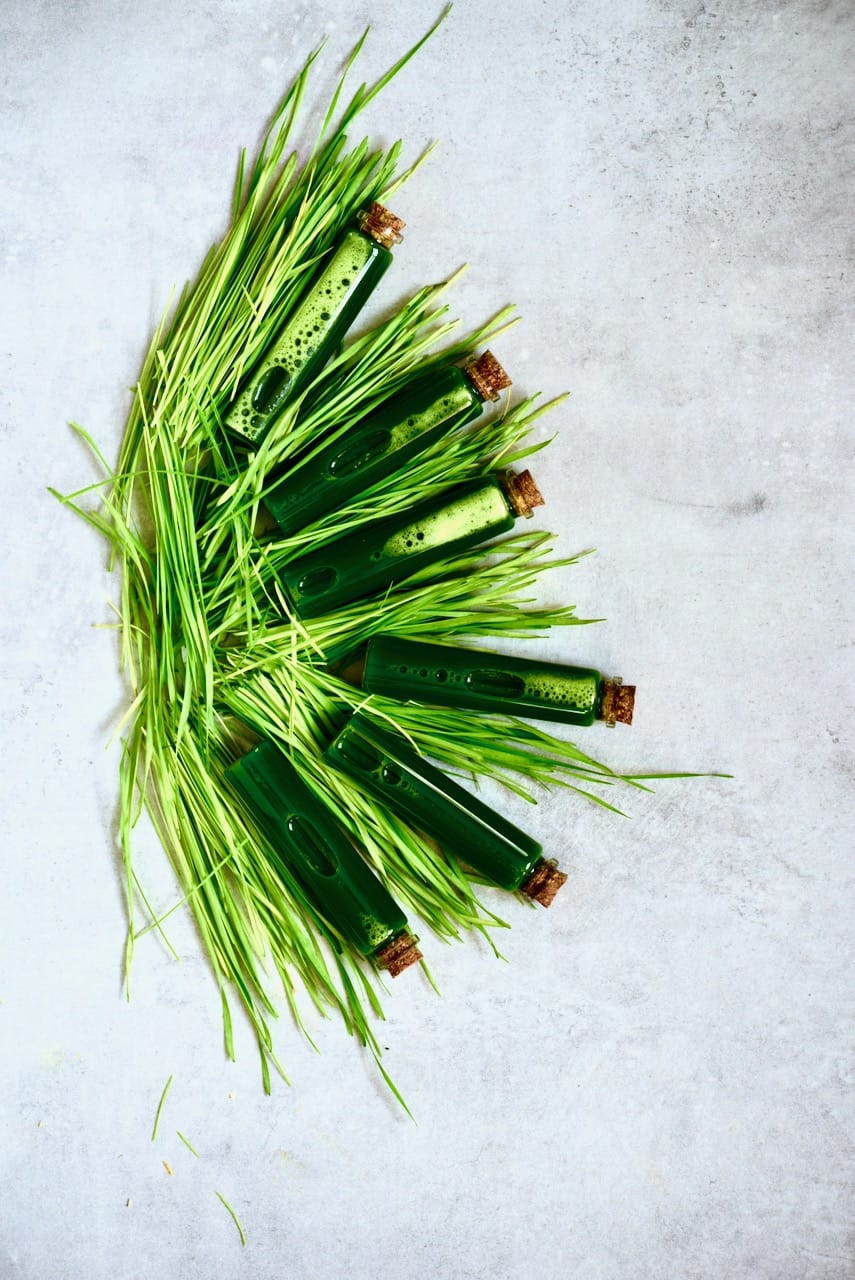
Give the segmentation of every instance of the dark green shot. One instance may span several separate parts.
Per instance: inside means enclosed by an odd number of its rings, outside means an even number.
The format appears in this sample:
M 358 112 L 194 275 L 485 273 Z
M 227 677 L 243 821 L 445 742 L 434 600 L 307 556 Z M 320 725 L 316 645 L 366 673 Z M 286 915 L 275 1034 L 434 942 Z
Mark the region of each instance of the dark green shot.
M 325 752 L 326 760 L 359 783 L 365 791 L 436 840 L 467 865 L 507 890 L 520 890 L 548 907 L 567 877 L 543 857 L 539 843 L 469 793 L 417 753 L 400 734 L 381 729 L 360 712 L 353 715 Z
M 266 836 L 277 857 L 300 884 L 321 915 L 377 965 L 388 969 L 392 977 L 421 958 L 403 912 L 333 819 L 326 807 L 311 791 L 282 752 L 270 741 L 263 741 L 227 769 L 226 776 Z

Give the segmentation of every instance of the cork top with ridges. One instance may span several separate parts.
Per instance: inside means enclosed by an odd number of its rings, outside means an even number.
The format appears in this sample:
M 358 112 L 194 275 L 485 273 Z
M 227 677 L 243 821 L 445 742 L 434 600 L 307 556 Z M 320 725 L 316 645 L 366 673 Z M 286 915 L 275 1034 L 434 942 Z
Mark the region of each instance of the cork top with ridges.
M 522 892 L 545 907 L 549 907 L 557 894 L 568 878 L 566 874 L 560 871 L 554 861 L 544 859 L 539 862 L 521 888 Z
M 465 374 L 481 399 L 494 401 L 498 399 L 501 391 L 511 386 L 512 381 L 496 358 L 488 350 L 467 364 L 464 369 Z
M 417 946 L 418 939 L 409 933 L 404 931 L 376 951 L 373 958 L 378 967 L 386 969 L 392 978 L 396 977 L 407 968 L 423 959 L 422 954 Z
M 502 481 L 504 491 L 514 513 L 518 516 L 528 518 L 532 516 L 533 508 L 545 504 L 542 496 L 529 470 L 525 470 L 519 473 L 507 472 Z
M 621 679 L 618 677 L 604 681 L 603 691 L 599 713 L 599 717 L 612 727 L 618 722 L 632 724 L 636 687 L 623 684 Z
M 390 249 L 402 241 L 402 231 L 406 225 L 404 221 L 376 201 L 366 210 L 360 211 L 357 216 L 357 222 L 361 230 L 383 247 Z

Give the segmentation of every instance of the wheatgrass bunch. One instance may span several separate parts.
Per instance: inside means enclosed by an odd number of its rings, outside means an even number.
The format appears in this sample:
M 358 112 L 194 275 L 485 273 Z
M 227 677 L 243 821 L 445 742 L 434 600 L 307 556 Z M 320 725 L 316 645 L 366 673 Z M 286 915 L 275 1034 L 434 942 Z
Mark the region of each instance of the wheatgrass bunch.
M 334 92 L 320 135 L 305 160 L 288 149 L 316 53 L 309 58 L 281 103 L 253 164 L 240 157 L 229 229 L 156 331 L 138 379 L 117 465 L 112 469 L 82 428 L 104 477 L 98 484 L 60 498 L 108 539 L 121 580 L 119 637 L 131 698 L 121 724 L 120 827 L 128 917 L 126 970 L 129 975 L 135 941 L 153 929 L 170 945 L 134 870 L 131 837 L 145 808 L 167 853 L 221 992 L 227 1053 L 234 1056 L 230 1004 L 237 997 L 258 1036 L 265 1090 L 277 1061 L 270 1027 L 284 996 L 299 1026 L 305 996 L 326 1014 L 334 1010 L 381 1064 L 371 1017 L 382 1016 L 378 973 L 323 919 L 238 805 L 223 772 L 259 735 L 278 743 L 401 903 L 442 939 L 474 929 L 486 934 L 504 923 L 478 901 L 474 880 L 458 863 L 326 766 L 321 755 L 345 713 L 357 707 L 396 726 L 424 753 L 456 771 L 499 779 L 525 795 L 529 784 L 560 782 L 606 804 L 592 789 L 623 781 L 640 787 L 642 778 L 616 775 L 574 746 L 511 716 L 468 714 L 368 697 L 336 677 L 335 663 L 377 633 L 419 638 L 520 637 L 578 622 L 572 607 L 536 607 L 532 593 L 543 570 L 558 564 L 549 532 L 518 532 L 483 550 L 453 555 L 383 594 L 303 624 L 292 615 L 278 585 L 278 570 L 307 549 L 535 452 L 528 438 L 532 423 L 552 406 L 526 399 L 444 439 L 391 477 L 289 538 L 264 525 L 263 502 L 271 473 L 335 438 L 415 376 L 444 361 L 468 358 L 514 321 L 510 310 L 461 339 L 447 315 L 446 284 L 422 289 L 392 316 L 349 342 L 281 416 L 255 453 L 237 456 L 222 428 L 223 415 L 241 383 L 294 307 L 313 269 L 357 211 L 375 200 L 386 202 L 421 163 L 399 171 L 400 143 L 383 152 L 346 138 L 355 118 L 421 47 L 423 39 L 372 87 L 361 86 L 342 108 L 345 79 L 362 46 L 358 43 Z M 95 490 L 100 502 L 93 510 L 80 501 Z

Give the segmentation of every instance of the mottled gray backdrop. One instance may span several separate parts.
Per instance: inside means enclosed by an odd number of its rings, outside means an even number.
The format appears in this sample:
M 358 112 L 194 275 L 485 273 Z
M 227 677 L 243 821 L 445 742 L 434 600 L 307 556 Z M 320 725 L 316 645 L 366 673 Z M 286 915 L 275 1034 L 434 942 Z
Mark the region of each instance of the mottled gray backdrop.
M 252 142 L 304 55 L 328 32 L 303 137 L 359 30 L 372 23 L 362 74 L 376 76 L 438 13 L 433 2 L 4 0 L 3 17 L 2 246 L 3 797 L 0 962 L 0 1276 L 24 1280 L 234 1277 L 611 1280 L 842 1280 L 855 1274 L 851 1235 L 851 691 L 851 338 L 847 243 L 852 213 L 852 5 L 845 0 L 637 0 L 502 4 L 466 0 L 364 122 L 375 140 L 406 137 L 409 157 L 435 137 L 440 149 L 395 203 L 409 230 L 377 306 L 470 262 L 451 306 L 468 324 L 515 300 L 525 322 L 495 346 L 521 392 L 574 393 L 542 430 L 558 438 L 535 468 L 562 549 L 599 552 L 545 584 L 544 594 L 608 622 L 548 639 L 541 652 L 597 665 L 639 685 L 637 724 L 577 734 L 584 747 L 622 768 L 728 770 L 734 780 L 675 781 L 623 798 L 632 818 L 617 818 L 568 793 L 544 796 L 537 808 L 499 798 L 570 870 L 570 885 L 547 914 L 486 894 L 513 922 L 500 963 L 474 939 L 451 947 L 423 938 L 442 998 L 415 972 L 394 985 L 382 1034 L 387 1064 L 418 1120 L 417 1128 L 392 1103 L 366 1058 L 334 1022 L 311 1021 L 318 1055 L 283 1021 L 278 1048 L 294 1083 L 263 1098 L 250 1033 L 239 1023 L 237 1065 L 223 1061 L 217 994 L 186 919 L 172 917 L 176 965 L 152 937 L 139 945 L 130 1006 L 119 989 L 124 917 L 113 835 L 118 754 L 104 746 L 126 701 L 109 620 L 115 589 L 99 539 L 46 495 L 96 478 L 67 421 L 78 418 L 114 459 L 139 362 L 158 314 L 224 227 L 238 147 Z M 160 910 L 176 897 L 159 849 L 141 832 L 140 871 Z M 175 1076 L 157 1144 L 149 1142 L 154 1109 L 167 1074 Z M 249 1234 L 245 1252 L 215 1190 L 232 1202 Z

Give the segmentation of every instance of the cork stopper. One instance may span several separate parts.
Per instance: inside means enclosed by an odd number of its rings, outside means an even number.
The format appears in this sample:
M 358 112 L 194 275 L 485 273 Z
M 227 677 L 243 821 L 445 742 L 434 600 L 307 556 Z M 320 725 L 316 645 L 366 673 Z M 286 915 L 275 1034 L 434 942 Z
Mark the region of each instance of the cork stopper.
M 481 399 L 494 401 L 499 399 L 500 392 L 512 385 L 511 379 L 496 358 L 488 350 L 464 367 L 464 372 Z
M 374 961 L 378 967 L 386 969 L 391 977 L 395 978 L 408 967 L 420 961 L 423 957 L 417 946 L 418 939 L 405 930 L 399 934 L 376 951 L 373 956 Z
M 532 516 L 534 507 L 544 505 L 544 500 L 529 470 L 525 470 L 519 473 L 507 472 L 504 477 L 502 482 L 505 494 L 515 515 L 527 518 Z
M 599 717 L 610 727 L 614 727 L 617 721 L 628 725 L 632 723 L 636 687 L 623 684 L 620 677 L 604 680 L 603 691 L 600 704 Z
M 401 242 L 403 237 L 401 233 L 406 223 L 376 201 L 366 210 L 360 211 L 357 216 L 357 222 L 361 230 L 383 247 L 390 249 Z
M 365 649 L 351 656 L 332 669 L 335 676 L 357 689 L 362 689 L 366 658 Z
M 567 881 L 567 875 L 560 871 L 554 861 L 542 859 L 536 866 L 526 881 L 521 887 L 521 891 L 534 900 L 539 902 L 545 907 L 549 907 L 560 889 Z

